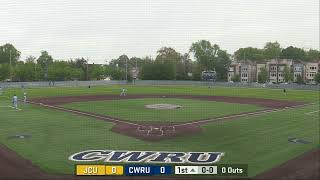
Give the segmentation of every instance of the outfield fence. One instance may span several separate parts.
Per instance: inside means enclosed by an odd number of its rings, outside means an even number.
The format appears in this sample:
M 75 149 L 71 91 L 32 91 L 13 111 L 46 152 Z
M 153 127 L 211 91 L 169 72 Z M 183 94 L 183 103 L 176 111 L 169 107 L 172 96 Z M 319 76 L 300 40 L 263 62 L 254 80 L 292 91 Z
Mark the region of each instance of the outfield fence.
M 26 87 L 24 88 L 33 87 L 78 87 L 95 86 L 114 85 L 122 85 L 126 84 L 126 81 L 108 81 L 102 80 L 100 81 L 47 81 L 27 82 L 0 82 L 0 87 L 5 88 L 21 88 Z
M 265 83 L 267 84 L 253 83 L 248 83 L 232 82 L 234 83 L 226 82 L 219 82 L 199 81 L 177 81 L 169 80 L 171 81 L 165 80 L 159 80 L 155 81 L 151 80 L 137 80 L 136 82 L 132 82 L 133 84 L 138 85 L 151 85 L 155 86 L 164 85 L 179 85 L 184 86 L 182 85 L 193 86 L 208 86 L 235 87 L 239 87 L 260 88 L 282 89 L 286 88 L 287 89 L 295 89 L 316 90 L 320 90 L 320 85 L 313 85 L 297 84 L 293 83 L 289 84 L 271 84 Z
M 260 88 L 283 89 L 290 89 L 319 90 L 320 90 L 320 85 L 301 85 L 292 83 L 290 84 L 274 84 L 244 83 L 240 83 L 236 82 L 232 83 L 226 82 L 219 82 L 197 81 L 186 81 L 164 80 L 136 80 L 132 82 L 121 81 L 109 80 L 111 81 L 105 80 L 101 80 L 99 81 L 51 81 L 29 82 L 0 82 L 0 87 L 5 88 L 19 88 L 42 87 L 74 87 L 97 86 L 119 85 L 123 85 L 127 84 L 130 85 L 153 86 L 177 85 L 184 86 L 209 86 L 216 87 L 214 86 L 221 87 L 237 87 Z

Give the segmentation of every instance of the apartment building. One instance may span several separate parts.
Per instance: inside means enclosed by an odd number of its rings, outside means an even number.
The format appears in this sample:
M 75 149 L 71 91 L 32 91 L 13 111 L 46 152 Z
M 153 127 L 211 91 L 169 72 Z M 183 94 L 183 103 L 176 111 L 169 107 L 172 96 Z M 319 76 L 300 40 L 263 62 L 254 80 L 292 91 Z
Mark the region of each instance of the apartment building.
M 285 67 L 289 67 L 291 71 L 293 65 L 293 61 L 289 59 L 273 59 L 269 61 L 268 60 L 266 67 L 267 65 L 267 69 L 269 76 L 269 82 L 276 83 L 280 83 L 285 82 L 284 73 Z
M 305 68 L 305 81 L 308 83 L 315 83 L 315 76 L 319 71 L 319 64 L 317 63 L 306 63 Z
M 298 77 L 301 76 L 299 77 L 304 78 L 304 66 L 305 68 L 304 64 L 300 63 L 296 63 L 294 64 L 293 65 L 293 81 L 296 82 L 297 82 Z
M 232 81 L 232 80 L 235 75 L 239 75 L 240 79 L 240 82 L 247 83 L 253 82 L 257 82 L 259 73 L 260 73 L 262 68 L 266 68 L 267 74 L 268 74 L 267 81 L 273 83 L 281 83 L 285 82 L 285 67 L 289 68 L 289 70 L 293 75 L 293 80 L 295 83 L 300 75 L 304 81 L 308 83 L 315 83 L 315 77 L 317 73 L 320 73 L 320 61 L 314 62 L 305 63 L 298 61 L 293 62 L 293 60 L 289 59 L 273 59 L 266 61 L 266 63 L 254 63 L 248 60 L 246 61 L 234 62 L 229 66 L 228 77 L 228 82 Z
M 229 65 L 228 76 L 228 80 L 229 82 L 232 81 L 235 76 L 239 75 L 240 79 L 240 82 L 247 83 L 256 81 L 256 65 L 250 61 L 246 60 L 248 61 L 242 62 L 237 62 L 231 63 L 230 67 Z
M 264 67 L 266 70 L 266 64 L 256 64 L 256 74 L 255 72 L 256 76 L 256 81 L 258 81 L 258 77 L 261 72 L 261 71 Z
M 247 83 L 253 82 L 256 81 L 256 65 L 252 63 L 241 63 L 240 72 L 240 82 Z
M 234 62 L 230 64 L 228 71 L 228 82 L 231 82 L 232 80 L 235 75 L 239 75 L 240 73 L 240 63 L 238 63 Z

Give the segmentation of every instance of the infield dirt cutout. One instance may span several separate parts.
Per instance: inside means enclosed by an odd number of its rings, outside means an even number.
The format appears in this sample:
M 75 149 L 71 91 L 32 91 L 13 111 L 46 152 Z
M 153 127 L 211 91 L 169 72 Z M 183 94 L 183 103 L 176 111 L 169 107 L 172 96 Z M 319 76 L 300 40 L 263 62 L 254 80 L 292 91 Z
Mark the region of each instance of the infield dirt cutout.
M 199 133 L 202 131 L 200 125 L 212 122 L 219 122 L 227 120 L 273 112 L 286 110 L 306 105 L 305 103 L 292 101 L 275 100 L 256 98 L 234 97 L 221 96 L 181 95 L 152 95 L 137 94 L 133 95 L 121 96 L 115 95 L 100 95 L 78 96 L 56 97 L 50 97 L 33 99 L 28 103 L 30 103 L 46 107 L 62 111 L 69 112 L 79 115 L 90 117 L 115 123 L 111 130 L 117 133 L 148 141 L 157 141 L 172 138 L 179 136 L 184 136 Z M 156 122 L 131 122 L 121 119 L 109 116 L 67 108 L 59 106 L 64 104 L 76 102 L 98 101 L 105 100 L 139 99 L 142 98 L 169 98 L 192 99 L 207 101 L 211 101 L 244 104 L 250 104 L 262 107 L 264 109 L 252 112 L 248 112 L 228 115 L 219 117 L 204 119 L 200 119 L 189 122 L 178 123 L 176 122 L 172 123 Z M 182 106 L 171 104 L 151 104 L 146 106 L 146 108 L 167 109 L 172 109 L 181 108 Z

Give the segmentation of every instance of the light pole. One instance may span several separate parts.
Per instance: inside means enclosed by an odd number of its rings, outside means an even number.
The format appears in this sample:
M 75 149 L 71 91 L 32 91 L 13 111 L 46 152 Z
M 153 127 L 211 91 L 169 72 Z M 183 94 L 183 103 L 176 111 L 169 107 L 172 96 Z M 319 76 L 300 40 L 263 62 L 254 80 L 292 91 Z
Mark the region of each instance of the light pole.
M 10 81 L 12 81 L 12 66 L 11 53 L 11 49 L 9 50 L 9 54 L 10 68 Z
M 119 79 L 119 83 L 121 81 L 122 77 L 122 72 L 121 72 L 118 79 Z M 118 69 L 119 64 L 116 64 L 116 70 L 119 71 L 119 67 Z
M 46 58 L 45 64 L 46 62 L 45 67 L 45 79 L 47 82 L 48 78 L 48 59 L 46 56 L 45 60 Z
M 89 78 L 88 65 L 89 61 L 88 57 L 87 57 L 86 70 L 86 79 L 88 82 Z
M 35 66 L 34 67 L 34 75 L 35 81 L 37 79 L 36 76 L 37 76 L 36 73 L 36 64 L 37 66 L 36 62 L 34 62 Z
M 128 59 L 126 57 L 126 65 L 125 78 L 127 84 L 127 79 L 128 71 L 127 73 L 128 69 L 127 63 Z
M 136 65 L 135 63 L 136 67 L 136 71 L 137 69 L 137 57 L 136 60 Z

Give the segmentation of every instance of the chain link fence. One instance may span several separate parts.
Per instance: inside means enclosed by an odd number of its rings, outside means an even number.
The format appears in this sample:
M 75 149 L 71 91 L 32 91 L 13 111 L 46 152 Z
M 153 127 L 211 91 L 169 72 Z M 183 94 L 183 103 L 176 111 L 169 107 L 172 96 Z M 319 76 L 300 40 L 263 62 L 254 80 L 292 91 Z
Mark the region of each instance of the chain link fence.
M 104 81 L 47 81 L 27 82 L 0 82 L 0 87 L 5 88 L 21 88 L 26 87 L 24 88 L 33 87 L 76 87 L 95 86 L 115 85 L 121 85 L 126 84 L 126 81 L 106 81 L 102 80 Z
M 163 80 L 136 80 L 132 82 L 110 80 L 110 81 L 103 80 L 99 81 L 51 81 L 29 82 L 0 82 L 0 88 L 19 88 L 42 87 L 74 87 L 97 86 L 120 85 L 126 85 L 126 84 L 130 85 L 151 86 L 166 86 L 171 85 L 186 86 L 195 86 L 230 87 L 254 88 L 261 88 L 282 89 L 291 89 L 314 90 L 320 90 L 320 85 L 303 85 L 291 83 L 292 84 L 271 84 L 265 83 L 267 84 L 251 83 L 240 83 L 236 82 L 232 83 L 228 82 L 191 81 L 185 81 Z

